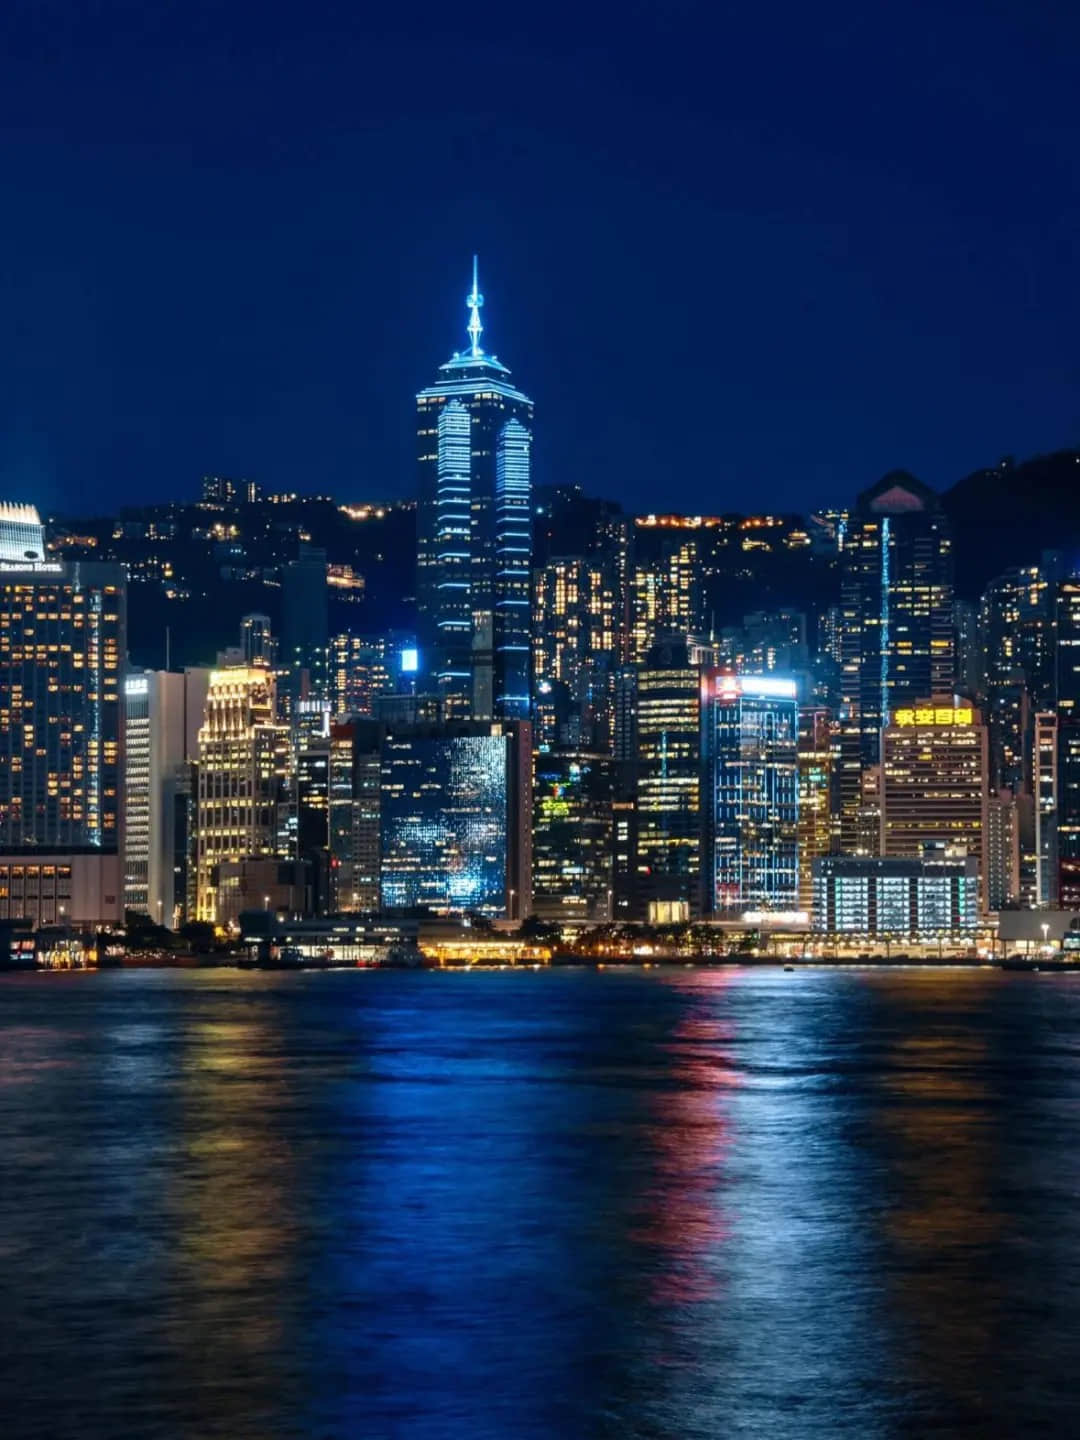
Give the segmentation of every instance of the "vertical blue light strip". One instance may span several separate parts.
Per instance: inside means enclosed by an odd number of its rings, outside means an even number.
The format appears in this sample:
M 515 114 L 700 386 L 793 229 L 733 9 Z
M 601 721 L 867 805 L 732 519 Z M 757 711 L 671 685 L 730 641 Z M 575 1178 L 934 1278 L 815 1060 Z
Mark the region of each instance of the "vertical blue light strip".
M 879 734 L 888 723 L 889 651 L 891 561 L 889 546 L 891 533 L 889 516 L 882 519 L 881 537 L 882 555 L 882 594 L 880 618 L 880 667 Z
M 438 423 L 435 556 L 436 572 L 436 620 L 439 654 L 436 661 L 436 678 L 441 690 L 467 690 L 469 675 L 468 653 L 471 640 L 471 535 L 471 414 L 459 400 L 450 400 L 443 406 Z
M 511 419 L 499 431 L 496 453 L 495 522 L 494 635 L 496 669 L 494 702 L 496 715 L 506 719 L 528 719 L 531 705 L 531 595 L 532 521 L 530 459 L 531 435 L 517 419 Z

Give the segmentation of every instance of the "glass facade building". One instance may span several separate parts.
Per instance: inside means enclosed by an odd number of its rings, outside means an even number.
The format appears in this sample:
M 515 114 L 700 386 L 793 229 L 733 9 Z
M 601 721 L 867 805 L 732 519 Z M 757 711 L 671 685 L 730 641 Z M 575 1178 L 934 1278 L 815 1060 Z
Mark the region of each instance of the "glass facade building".
M 174 928 L 185 917 L 187 900 L 181 880 L 185 856 L 177 851 L 177 808 L 183 809 L 190 765 L 196 754 L 198 729 L 202 724 L 210 670 L 191 667 L 183 672 L 129 670 L 124 683 L 124 809 L 123 840 L 125 908 L 140 911 L 168 928 Z
M 380 800 L 382 727 L 372 720 L 357 719 L 331 726 L 329 755 L 331 882 L 333 907 L 336 912 L 378 911 L 380 900 Z
M 284 856 L 281 827 L 290 757 L 289 728 L 276 721 L 276 694 L 274 677 L 265 667 L 236 666 L 210 673 L 204 719 L 198 735 L 196 854 L 197 919 L 212 922 L 218 919 L 218 870 L 224 862 Z
M 748 910 L 792 911 L 798 903 L 798 813 L 799 791 L 798 752 L 799 716 L 795 681 L 775 676 L 709 674 L 704 681 L 703 746 L 706 826 L 703 864 L 707 909 L 714 915 L 732 915 Z
M 645 525 L 640 519 L 635 527 L 633 576 L 631 587 L 631 627 L 629 657 L 633 663 L 646 664 L 650 649 L 671 634 L 686 639 L 702 629 L 702 562 L 698 540 L 684 531 Z
M 690 661 L 685 643 L 671 643 L 653 647 L 646 666 L 637 673 L 633 727 L 634 752 L 631 761 L 636 794 L 635 893 L 632 905 L 637 919 L 662 912 L 688 918 L 700 914 L 702 898 L 702 832 L 701 669 Z
M 832 803 L 833 775 L 832 718 L 828 709 L 808 707 L 800 710 L 800 729 L 798 751 L 798 819 L 797 826 L 799 873 L 798 909 L 809 913 L 812 907 L 812 861 L 831 852 L 834 838 Z
M 1080 574 L 1061 583 L 1057 595 L 1057 656 L 1056 675 L 1058 730 L 1058 818 L 1057 822 L 1058 900 L 1064 908 L 1080 908 Z
M 575 750 L 539 752 L 534 763 L 533 834 L 533 911 L 542 918 L 556 922 L 603 924 L 612 918 L 613 807 L 613 763 L 610 756 Z
M 899 939 L 930 939 L 975 931 L 979 922 L 979 882 L 976 862 L 972 857 L 946 858 L 943 848 L 933 859 L 895 859 L 876 857 L 824 857 L 813 861 L 813 930 L 832 936 L 890 936 Z
M 528 913 L 531 839 L 531 741 L 529 724 L 518 722 L 483 724 L 459 722 L 441 726 L 389 727 L 382 743 L 380 799 L 381 907 L 388 910 L 426 908 L 438 914 L 478 913 L 485 916 L 513 918 Z
M 298 557 L 281 568 L 282 639 L 280 659 L 285 671 L 286 693 L 291 705 L 309 697 L 326 698 L 329 690 L 329 609 L 327 583 L 327 556 L 325 550 L 301 542 Z
M 493 707 L 496 718 L 529 720 L 531 700 L 531 580 L 532 534 L 530 467 L 531 434 L 517 419 L 510 419 L 500 430 L 496 450 L 495 526 L 495 580 L 493 596 L 494 686 Z
M 842 850 L 850 854 L 854 849 L 862 770 L 881 762 L 881 733 L 894 709 L 919 697 L 952 693 L 955 676 L 952 545 L 949 524 L 936 493 L 905 472 L 892 472 L 858 498 L 855 509 L 841 529 L 841 569 L 839 713 L 840 721 L 838 784 Z
M 533 616 L 533 648 L 536 740 L 539 748 L 563 746 L 611 750 L 613 743 L 613 710 L 618 638 L 617 585 L 612 566 L 600 554 L 553 558 L 535 572 Z
M 119 851 L 122 780 L 121 743 L 123 730 L 121 676 L 126 650 L 125 580 L 120 566 L 79 562 L 68 564 L 24 561 L 4 562 L 0 574 L 0 850 L 25 849 Z
M 482 297 L 478 292 L 474 262 L 473 290 L 467 298 L 469 346 L 440 367 L 438 380 L 417 394 L 418 488 L 417 543 L 417 596 L 421 647 L 428 678 L 444 697 L 447 718 L 525 718 L 531 709 L 528 612 L 531 559 L 531 432 L 534 402 L 511 383 L 509 369 L 480 346 Z

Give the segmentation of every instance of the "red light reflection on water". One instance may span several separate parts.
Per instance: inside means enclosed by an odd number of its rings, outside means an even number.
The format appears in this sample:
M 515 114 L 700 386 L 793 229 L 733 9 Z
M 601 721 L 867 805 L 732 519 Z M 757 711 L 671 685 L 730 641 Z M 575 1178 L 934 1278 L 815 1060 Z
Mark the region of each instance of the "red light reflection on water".
M 644 1173 L 629 1239 L 653 1252 L 651 1298 L 660 1306 L 701 1303 L 715 1299 L 720 1284 L 717 1263 L 731 1227 L 724 1208 L 725 1172 L 732 1141 L 731 1118 L 725 1097 L 742 1082 L 731 1052 L 735 1034 L 734 1023 L 711 1012 L 711 1004 L 703 995 L 700 1009 L 684 1017 L 663 1049 L 668 1057 L 667 1082 L 653 1093 L 650 1119 L 641 1132 Z M 709 988 L 726 987 L 727 977 L 709 976 Z

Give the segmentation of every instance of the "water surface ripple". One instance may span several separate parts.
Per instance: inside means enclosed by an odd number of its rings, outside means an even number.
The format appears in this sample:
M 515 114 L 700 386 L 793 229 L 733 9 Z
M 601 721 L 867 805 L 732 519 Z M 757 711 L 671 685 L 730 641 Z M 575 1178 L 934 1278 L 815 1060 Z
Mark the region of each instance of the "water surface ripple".
M 0 1276 L 5 1362 L 0 1369 L 0 1433 L 8 1440 L 338 1437 L 677 1440 L 723 1437 L 1059 1436 L 1080 1433 L 1073 1368 L 1080 1345 L 1080 978 L 977 972 L 673 972 L 278 975 L 207 971 L 8 976 L 0 980 Z

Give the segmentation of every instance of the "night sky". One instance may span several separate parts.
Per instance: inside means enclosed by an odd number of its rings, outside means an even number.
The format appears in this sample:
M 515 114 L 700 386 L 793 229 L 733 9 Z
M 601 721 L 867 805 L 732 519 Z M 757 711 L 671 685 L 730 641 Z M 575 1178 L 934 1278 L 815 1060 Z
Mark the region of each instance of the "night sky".
M 672 0 L 610 6 L 325 3 L 6 0 L 0 35 L 0 496 L 86 511 L 195 493 L 205 470 L 251 476 L 270 486 L 362 499 L 412 494 L 412 394 L 463 341 L 471 253 L 480 251 L 486 342 L 537 401 L 537 481 L 574 481 L 639 508 L 792 509 L 843 501 L 896 465 L 942 488 L 978 465 L 1080 442 L 1077 285 L 1080 5 L 1026 0 L 883 4 L 693 4 Z

